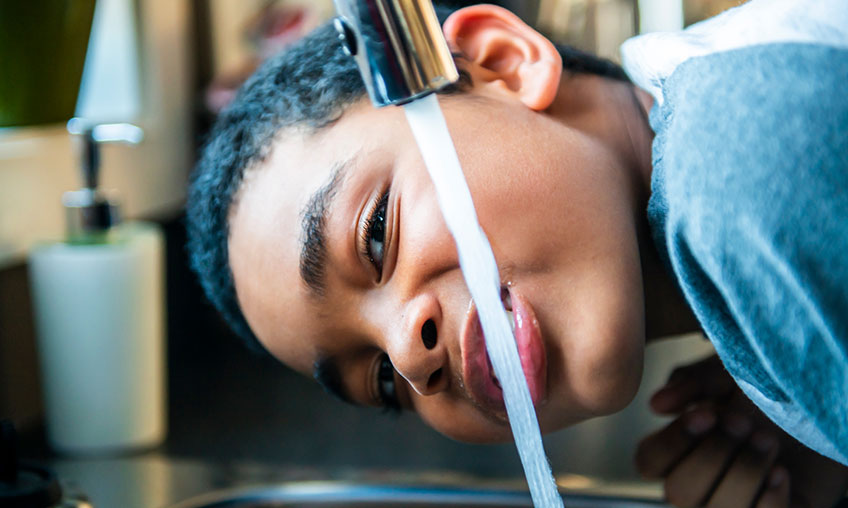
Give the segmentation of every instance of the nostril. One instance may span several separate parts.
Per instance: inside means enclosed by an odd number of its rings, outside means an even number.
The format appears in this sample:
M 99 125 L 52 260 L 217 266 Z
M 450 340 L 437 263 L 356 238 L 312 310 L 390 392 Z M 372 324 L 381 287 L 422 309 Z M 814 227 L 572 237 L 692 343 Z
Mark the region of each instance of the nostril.
M 421 332 L 421 336 L 424 344 L 427 349 L 432 349 L 436 346 L 437 338 L 437 331 L 435 323 L 429 318 L 422 327 Z
M 439 385 L 443 372 L 442 368 L 437 369 L 430 377 L 428 380 L 427 388 L 432 390 Z

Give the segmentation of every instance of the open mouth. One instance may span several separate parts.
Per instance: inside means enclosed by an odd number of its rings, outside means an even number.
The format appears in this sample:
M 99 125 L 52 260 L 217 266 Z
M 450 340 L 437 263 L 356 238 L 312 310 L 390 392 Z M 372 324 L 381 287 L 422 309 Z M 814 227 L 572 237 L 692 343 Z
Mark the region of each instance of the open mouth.
M 502 303 L 506 312 L 511 328 L 512 334 L 515 335 L 516 328 L 514 314 L 513 316 L 511 296 L 508 289 L 504 286 L 502 286 L 500 295 Z M 495 372 L 491 359 L 487 353 L 486 355 L 486 359 L 489 370 L 489 374 L 493 381 L 496 387 L 502 390 L 502 386 Z
M 534 405 L 536 405 L 544 399 L 546 388 L 546 357 L 541 337 L 538 321 L 529 302 L 511 287 L 502 287 L 501 299 L 510 322 L 518 350 L 524 376 L 527 382 Z M 462 337 L 463 377 L 470 394 L 477 404 L 493 412 L 502 413 L 505 409 L 501 382 L 495 373 L 491 360 L 487 352 L 483 331 L 475 308 L 473 304 L 467 315 Z

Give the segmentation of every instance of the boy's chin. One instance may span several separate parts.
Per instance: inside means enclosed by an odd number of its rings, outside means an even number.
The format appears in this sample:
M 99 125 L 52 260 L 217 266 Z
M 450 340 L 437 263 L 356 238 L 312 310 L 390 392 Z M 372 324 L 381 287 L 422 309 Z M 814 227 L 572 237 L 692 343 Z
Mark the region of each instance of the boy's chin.
M 619 412 L 625 408 L 634 400 L 639 388 L 641 374 L 635 380 L 630 376 L 611 386 L 607 386 L 605 390 L 596 391 L 585 397 L 580 405 L 580 409 L 560 407 L 549 403 L 547 407 L 540 408 L 537 412 L 541 429 L 543 434 L 558 431 L 589 420 L 595 418 L 609 416 Z

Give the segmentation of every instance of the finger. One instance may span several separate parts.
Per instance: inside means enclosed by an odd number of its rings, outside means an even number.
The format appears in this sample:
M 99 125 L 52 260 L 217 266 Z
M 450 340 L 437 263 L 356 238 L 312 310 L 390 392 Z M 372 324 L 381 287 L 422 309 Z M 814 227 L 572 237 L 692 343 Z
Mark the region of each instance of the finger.
M 766 435 L 756 434 L 738 453 L 727 471 L 723 476 L 709 500 L 708 508 L 719 508 L 743 506 L 750 506 L 757 500 L 757 496 L 766 484 L 778 453 L 777 439 Z
M 653 394 L 649 402 L 651 409 L 658 414 L 676 414 L 682 412 L 691 402 L 700 398 L 703 388 L 702 383 L 697 379 L 693 377 L 678 377 L 672 380 Z
M 716 415 L 710 407 L 701 407 L 679 417 L 662 429 L 650 435 L 641 441 L 636 451 L 635 462 L 637 470 L 647 479 L 657 479 L 661 478 L 692 449 L 701 436 L 713 428 L 716 423 Z
M 731 437 L 735 438 L 740 441 L 747 439 L 753 429 L 753 424 L 750 418 L 744 414 L 733 410 L 729 410 L 721 415 L 721 427 L 724 432 Z
M 786 470 L 781 466 L 776 466 L 769 475 L 767 485 L 754 508 L 788 508 L 790 501 L 790 479 Z
M 667 500 L 675 506 L 684 508 L 702 505 L 706 501 L 732 461 L 739 446 L 738 441 L 727 436 L 723 432 L 715 431 L 706 436 L 697 446 L 672 469 L 666 477 L 664 486 Z
M 653 395 L 650 401 L 651 409 L 660 414 L 674 414 L 682 412 L 685 408 L 693 402 L 707 398 L 721 398 L 732 392 L 735 386 L 733 380 L 725 370 L 717 356 L 711 356 L 706 359 L 691 365 L 675 369 L 670 376 L 668 382 Z

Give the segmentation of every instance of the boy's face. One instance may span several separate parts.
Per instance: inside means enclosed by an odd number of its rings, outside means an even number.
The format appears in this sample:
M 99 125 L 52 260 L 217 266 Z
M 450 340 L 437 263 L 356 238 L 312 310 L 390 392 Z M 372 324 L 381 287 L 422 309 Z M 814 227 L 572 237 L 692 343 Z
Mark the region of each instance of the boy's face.
M 375 109 L 364 103 L 347 112 L 337 124 L 313 136 L 288 133 L 280 139 L 268 161 L 250 174 L 231 218 L 230 256 L 239 299 L 247 320 L 264 345 L 283 362 L 310 376 L 317 360 L 331 357 L 338 369 L 344 393 L 360 404 L 381 406 L 380 393 L 391 388 L 378 376 L 382 356 L 386 352 L 395 368 L 394 389 L 402 406 L 415 410 L 435 428 L 458 439 L 480 441 L 510 437 L 497 392 L 493 398 L 485 353 L 475 332 L 473 306 L 459 268 L 455 246 L 437 204 L 434 189 L 400 108 Z M 540 423 L 545 431 L 617 409 L 629 402 L 639 382 L 643 339 L 641 282 L 631 198 L 625 192 L 627 175 L 601 143 L 522 106 L 503 101 L 457 97 L 441 101 L 482 226 L 489 238 L 516 312 L 519 303 L 537 320 L 541 353 L 533 363 L 541 382 L 536 399 Z M 304 284 L 299 267 L 304 238 L 304 208 L 337 171 L 337 185 L 327 198 L 323 245 L 326 249 L 323 297 Z M 366 229 L 369 217 L 387 189 L 383 239 Z M 422 331 L 428 320 L 435 326 L 435 347 L 426 348 Z
M 374 109 L 364 98 L 331 126 L 313 134 L 288 130 L 280 134 L 268 159 L 249 171 L 230 216 L 229 254 L 239 301 L 249 325 L 266 348 L 284 363 L 309 376 L 320 363 L 321 378 L 357 404 L 379 406 L 394 402 L 417 413 L 434 428 L 456 439 L 471 441 L 505 440 L 511 437 L 498 384 L 491 376 L 472 301 L 461 274 L 454 242 L 444 223 L 431 182 L 401 108 Z M 635 221 L 634 174 L 609 142 L 548 113 L 536 111 L 511 92 L 476 86 L 470 94 L 440 99 L 482 226 L 491 243 L 508 300 L 519 323 L 519 349 L 543 432 L 617 410 L 630 401 L 640 381 L 644 332 L 642 285 Z M 323 270 L 312 270 L 310 287 L 301 268 L 305 250 Z M 321 245 L 323 257 L 303 244 Z M 324 215 L 322 227 L 307 218 Z

